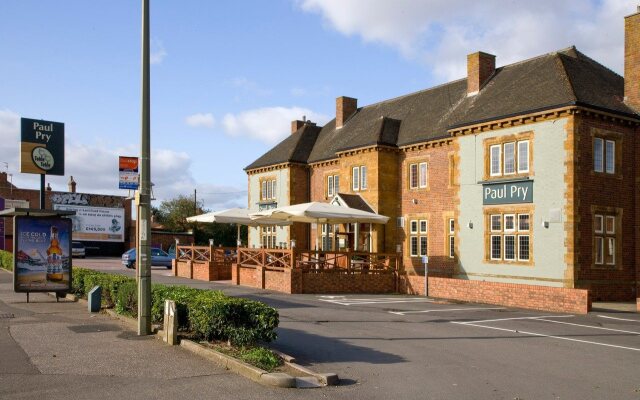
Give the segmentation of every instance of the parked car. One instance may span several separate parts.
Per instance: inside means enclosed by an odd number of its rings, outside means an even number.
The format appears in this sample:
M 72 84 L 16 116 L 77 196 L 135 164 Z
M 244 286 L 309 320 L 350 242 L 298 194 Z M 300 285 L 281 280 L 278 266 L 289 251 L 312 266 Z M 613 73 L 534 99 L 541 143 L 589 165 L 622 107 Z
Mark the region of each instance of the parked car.
M 172 269 L 172 260 L 175 258 L 159 248 L 151 248 L 151 266 L 164 266 L 168 269 Z M 123 253 L 122 258 L 122 264 L 127 268 L 135 268 L 136 258 L 136 250 L 137 249 L 133 248 Z
M 74 241 L 72 243 L 72 257 L 85 258 L 86 254 L 86 249 L 83 243 Z

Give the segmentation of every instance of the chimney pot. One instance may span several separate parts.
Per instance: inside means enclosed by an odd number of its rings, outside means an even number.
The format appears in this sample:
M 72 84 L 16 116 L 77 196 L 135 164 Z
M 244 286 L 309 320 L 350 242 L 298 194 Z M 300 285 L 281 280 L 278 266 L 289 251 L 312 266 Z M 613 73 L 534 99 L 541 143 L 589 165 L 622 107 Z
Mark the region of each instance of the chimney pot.
M 76 183 L 73 178 L 73 176 L 70 176 L 70 179 L 68 183 L 68 189 L 70 193 L 76 193 Z
M 495 55 L 482 52 L 478 52 L 467 55 L 467 70 L 468 74 L 467 79 L 467 96 L 476 95 L 493 74 L 495 71 Z
M 341 128 L 349 117 L 351 117 L 357 110 L 357 99 L 343 96 L 336 98 L 336 128 Z
M 640 5 L 636 13 L 625 17 L 625 42 L 624 65 L 624 97 L 626 104 L 640 114 Z

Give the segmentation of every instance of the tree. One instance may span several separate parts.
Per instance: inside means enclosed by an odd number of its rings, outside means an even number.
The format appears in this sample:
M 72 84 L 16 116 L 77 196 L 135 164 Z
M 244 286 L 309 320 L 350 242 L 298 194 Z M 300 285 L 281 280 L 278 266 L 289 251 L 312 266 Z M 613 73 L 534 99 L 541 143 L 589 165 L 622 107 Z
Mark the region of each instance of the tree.
M 184 232 L 194 228 L 194 223 L 187 222 L 186 218 L 192 216 L 207 212 L 203 207 L 203 203 L 199 201 L 196 203 L 193 199 L 183 195 L 179 195 L 177 198 L 162 201 L 155 214 L 154 215 L 157 221 L 164 226 L 166 230 L 177 232 Z
M 165 230 L 176 232 L 185 232 L 193 229 L 195 242 L 198 245 L 209 245 L 209 239 L 213 239 L 216 246 L 220 245 L 232 247 L 236 245 L 237 225 L 233 224 L 203 223 L 199 223 L 187 222 L 186 218 L 192 216 L 209 212 L 204 206 L 203 202 L 199 201 L 195 204 L 192 197 L 180 195 L 176 198 L 168 200 L 162 201 L 159 207 L 152 207 L 152 211 L 155 221 L 163 225 Z M 248 230 L 246 226 L 241 226 L 241 237 L 244 243 L 246 243 L 248 234 Z

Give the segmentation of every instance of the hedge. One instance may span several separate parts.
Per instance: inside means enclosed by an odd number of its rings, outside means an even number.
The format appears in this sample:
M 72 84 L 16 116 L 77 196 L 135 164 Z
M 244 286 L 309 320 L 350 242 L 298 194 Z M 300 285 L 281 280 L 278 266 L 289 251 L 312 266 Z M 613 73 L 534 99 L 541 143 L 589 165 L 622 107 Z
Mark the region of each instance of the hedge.
M 223 340 L 235 345 L 250 346 L 260 341 L 269 342 L 276 339 L 277 335 L 275 331 L 279 323 L 278 311 L 261 302 L 227 296 L 219 291 L 204 290 L 181 286 L 170 286 L 154 284 L 151 293 L 151 317 L 153 323 L 162 324 L 165 299 L 175 300 L 178 311 L 178 329 L 187 332 L 201 340 Z M 80 268 L 74 268 L 72 285 L 74 293 L 79 296 L 84 296 L 95 284 L 103 287 L 103 305 L 114 308 L 119 313 L 137 317 L 137 286 L 134 279 L 119 275 L 113 275 Z
M 0 250 L 0 267 L 10 271 L 13 271 L 13 255 L 10 251 Z

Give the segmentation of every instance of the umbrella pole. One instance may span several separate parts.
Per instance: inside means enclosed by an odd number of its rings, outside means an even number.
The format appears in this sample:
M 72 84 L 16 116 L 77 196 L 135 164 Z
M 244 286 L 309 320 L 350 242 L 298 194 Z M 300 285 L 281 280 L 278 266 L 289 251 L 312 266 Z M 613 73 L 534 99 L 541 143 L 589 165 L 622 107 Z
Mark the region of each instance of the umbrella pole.
M 240 233 L 241 227 L 240 229 L 240 224 L 237 224 L 237 246 L 238 248 L 241 247 L 241 242 Z

